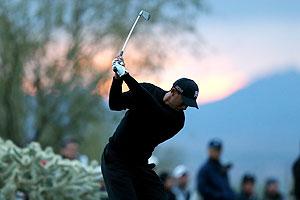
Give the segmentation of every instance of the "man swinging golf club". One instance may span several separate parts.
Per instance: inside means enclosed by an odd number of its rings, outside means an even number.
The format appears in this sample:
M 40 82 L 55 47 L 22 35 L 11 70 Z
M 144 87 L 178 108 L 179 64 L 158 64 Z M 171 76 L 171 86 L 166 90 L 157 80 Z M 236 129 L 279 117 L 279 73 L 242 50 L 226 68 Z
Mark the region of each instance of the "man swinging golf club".
M 160 200 L 165 199 L 164 189 L 157 174 L 151 169 L 155 167 L 147 162 L 156 146 L 172 137 L 176 134 L 183 128 L 185 119 L 183 111 L 189 106 L 198 108 L 196 101 L 198 94 L 198 86 L 194 81 L 186 78 L 182 78 L 176 81 L 170 91 L 166 91 L 150 83 L 139 83 L 127 72 L 123 59 L 119 56 L 113 61 L 112 66 L 114 72 L 115 72 L 109 94 L 109 105 L 111 110 L 121 111 L 127 109 L 126 113 L 106 146 L 102 156 L 101 167 L 109 198 L 112 200 L 134 200 L 138 199 L 143 200 Z M 122 92 L 122 83 L 125 82 L 129 88 L 129 92 Z
M 155 164 L 148 164 L 148 160 L 152 154 L 156 146 L 172 137 L 176 134 L 183 128 L 185 119 L 183 111 L 189 106 L 198 108 L 196 101 L 198 94 L 198 85 L 191 79 L 183 78 L 176 81 L 170 91 L 166 91 L 150 83 L 138 83 L 128 72 L 125 68 L 125 64 L 122 55 L 132 32 L 137 23 L 138 19 L 142 16 L 145 20 L 149 20 L 150 16 L 148 12 L 141 10 L 130 31 L 119 55 L 112 63 L 112 68 L 115 73 L 110 90 L 109 97 L 109 103 L 110 109 L 118 111 L 127 110 L 125 115 L 107 144 L 102 155 L 101 164 L 102 171 L 109 199 L 112 200 L 162 200 L 166 199 L 163 186 L 158 176 L 153 170 Z M 122 85 L 124 81 L 129 88 L 129 92 L 122 92 Z

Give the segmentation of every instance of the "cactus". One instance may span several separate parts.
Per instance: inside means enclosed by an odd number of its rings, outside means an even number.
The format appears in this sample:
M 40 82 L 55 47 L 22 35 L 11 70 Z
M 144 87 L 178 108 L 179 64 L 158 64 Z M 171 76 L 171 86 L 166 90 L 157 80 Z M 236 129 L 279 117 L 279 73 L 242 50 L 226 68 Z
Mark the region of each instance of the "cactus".
M 37 199 L 41 200 L 62 199 L 99 199 L 107 195 L 99 190 L 101 174 L 98 163 L 94 161 L 88 166 L 84 166 L 78 161 L 71 161 L 66 159 L 62 159 L 61 156 L 55 154 L 49 146 L 43 151 L 39 144 L 34 142 L 30 144 L 25 148 L 19 148 L 10 141 L 3 141 L 0 137 L 0 200 L 5 199 L 17 199 L 17 195 L 26 195 L 31 200 Z

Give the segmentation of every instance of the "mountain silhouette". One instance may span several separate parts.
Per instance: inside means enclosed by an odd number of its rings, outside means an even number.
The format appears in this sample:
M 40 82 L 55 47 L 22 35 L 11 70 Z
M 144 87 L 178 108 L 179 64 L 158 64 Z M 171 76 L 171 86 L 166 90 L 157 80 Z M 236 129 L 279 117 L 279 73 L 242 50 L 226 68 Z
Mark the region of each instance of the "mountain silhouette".
M 223 100 L 213 103 L 201 106 L 199 110 L 193 109 L 188 109 L 186 113 L 186 124 L 183 130 L 169 142 L 162 145 L 159 149 L 170 148 L 178 148 L 184 155 L 183 162 L 192 169 L 193 176 L 197 171 L 199 165 L 205 161 L 207 156 L 206 150 L 208 141 L 212 138 L 216 137 L 222 139 L 224 143 L 224 151 L 223 160 L 233 162 L 234 166 L 231 172 L 233 185 L 238 186 L 242 174 L 246 172 L 251 172 L 257 175 L 259 184 L 263 183 L 265 178 L 271 176 L 279 179 L 283 187 L 287 192 L 291 179 L 291 166 L 293 162 L 299 154 L 300 130 L 300 73 L 297 71 L 287 71 L 265 77 L 260 79 L 250 84 L 246 87 Z

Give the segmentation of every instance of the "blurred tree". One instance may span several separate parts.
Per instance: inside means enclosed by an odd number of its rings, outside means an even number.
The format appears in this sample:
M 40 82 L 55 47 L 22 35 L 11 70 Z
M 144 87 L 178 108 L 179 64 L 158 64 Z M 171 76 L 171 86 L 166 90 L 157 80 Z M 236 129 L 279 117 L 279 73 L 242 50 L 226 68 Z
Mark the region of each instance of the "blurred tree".
M 131 43 L 134 51 L 138 56 L 132 60 L 132 65 L 142 65 L 144 69 L 154 69 L 162 64 L 166 55 L 156 42 L 167 43 L 172 49 L 175 45 L 173 37 L 183 33 L 196 33 L 192 19 L 205 9 L 201 0 L 187 0 L 165 1 L 161 0 L 143 1 L 115 0 L 111 1 L 101 0 L 70 1 L 64 0 L 0 0 L 0 133 L 2 137 L 11 139 L 18 144 L 22 145 L 30 140 L 40 141 L 42 145 L 50 145 L 56 147 L 63 136 L 67 134 L 72 134 L 82 137 L 101 138 L 100 132 L 105 129 L 107 122 L 112 120 L 105 115 L 106 111 L 102 97 L 96 94 L 95 87 L 104 85 L 108 78 L 108 72 L 109 60 L 104 57 L 113 57 L 121 45 L 139 10 L 143 7 L 152 14 L 151 21 L 140 25 L 139 33 Z M 95 139 L 90 139 L 92 146 L 100 145 Z M 163 37 L 160 33 L 168 33 L 169 38 Z
M 0 73 L 0 129 L 1 135 L 5 138 L 9 138 L 15 141 L 19 144 L 23 143 L 24 136 L 21 134 L 23 130 L 24 110 L 24 95 L 22 89 L 22 83 L 23 65 L 29 53 L 31 48 L 34 44 L 29 40 L 27 40 L 26 32 L 12 24 L 8 16 L 1 13 L 0 17 Z

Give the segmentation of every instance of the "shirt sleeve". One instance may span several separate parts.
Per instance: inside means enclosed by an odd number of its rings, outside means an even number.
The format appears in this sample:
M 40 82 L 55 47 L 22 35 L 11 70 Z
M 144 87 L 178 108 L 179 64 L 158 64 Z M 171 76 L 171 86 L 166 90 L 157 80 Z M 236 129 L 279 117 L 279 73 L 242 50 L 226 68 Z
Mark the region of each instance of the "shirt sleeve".
M 121 111 L 122 110 L 128 109 L 134 107 L 135 101 L 134 99 L 131 91 L 125 92 L 123 94 L 122 89 L 122 85 L 123 81 L 124 80 L 120 79 L 113 78 L 113 79 L 109 94 L 109 106 L 111 110 Z

